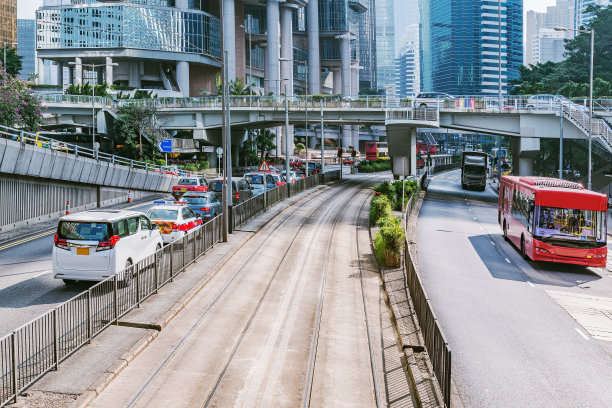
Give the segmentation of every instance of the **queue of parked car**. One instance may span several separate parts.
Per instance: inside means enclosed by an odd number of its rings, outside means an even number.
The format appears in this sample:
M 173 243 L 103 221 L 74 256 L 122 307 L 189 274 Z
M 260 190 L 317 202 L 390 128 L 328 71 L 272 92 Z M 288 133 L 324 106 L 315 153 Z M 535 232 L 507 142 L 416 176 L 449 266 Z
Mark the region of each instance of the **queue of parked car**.
M 53 258 L 54 278 L 63 280 L 68 286 L 80 281 L 102 281 L 157 253 L 164 245 L 178 241 L 192 231 L 201 227 L 205 221 L 222 214 L 222 196 L 223 178 L 181 177 L 171 191 L 174 200 L 166 201 L 156 201 L 146 214 L 129 210 L 93 210 L 67 215 L 60 218 L 54 239 Z M 288 179 L 285 174 L 273 172 L 250 172 L 241 177 L 232 178 L 232 204 L 237 205 L 259 194 L 287 183 L 297 181 L 300 177 L 298 172 L 290 170 Z M 130 284 L 131 274 L 125 273 L 123 279 L 125 284 Z

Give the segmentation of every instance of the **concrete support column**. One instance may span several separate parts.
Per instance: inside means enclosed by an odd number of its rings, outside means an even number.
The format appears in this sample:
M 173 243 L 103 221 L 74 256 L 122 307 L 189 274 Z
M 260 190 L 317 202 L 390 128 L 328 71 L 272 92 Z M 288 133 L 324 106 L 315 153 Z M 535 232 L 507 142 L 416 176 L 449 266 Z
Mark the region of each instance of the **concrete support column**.
M 352 128 L 352 143 L 351 143 L 354 147 L 355 150 L 359 150 L 359 125 L 353 125 Z
M 355 96 L 359 95 L 359 73 L 360 67 L 354 64 L 351 68 L 351 96 Z
M 38 81 L 39 84 L 45 84 L 44 65 L 44 59 L 40 58 L 38 58 L 37 61 Z
M 275 140 L 276 150 L 276 156 L 278 157 L 285 153 L 285 131 L 284 127 L 276 127 L 275 130 L 276 136 Z M 290 154 L 292 152 L 291 148 L 290 150 Z M 291 138 L 292 140 L 292 135 Z
M 186 10 L 188 7 L 188 0 L 176 0 L 175 3 L 176 8 L 183 10 Z
M 56 67 L 57 68 L 56 73 L 56 77 L 55 81 L 58 86 L 63 86 L 64 79 L 63 76 L 64 65 L 60 63 L 58 63 Z
M 309 136 L 308 140 L 309 144 L 308 145 L 309 149 L 315 149 L 316 147 L 317 142 L 319 141 L 319 137 L 317 137 L 316 132 L 314 129 L 311 128 L 311 130 L 313 130 L 313 135 L 311 135 L 308 133 L 307 133 Z
M 352 126 L 350 125 L 342 125 L 342 132 L 341 136 L 342 140 L 342 144 L 341 147 L 346 148 L 352 144 Z
M 129 85 L 130 87 L 141 88 L 140 67 L 140 66 L 139 62 L 133 62 L 129 63 Z
M 108 57 L 106 59 L 106 65 L 105 70 L 106 68 L 106 73 L 105 77 L 106 83 L 109 86 L 113 85 L 114 78 L 113 73 L 113 65 L 110 65 L 113 63 L 112 58 Z
M 74 72 L 72 67 L 70 65 L 67 70 L 68 77 L 67 78 L 67 84 L 69 85 L 73 85 L 74 83 Z
M 236 24 L 235 19 L 236 17 L 234 0 L 223 0 L 223 43 L 224 51 L 228 51 L 227 63 L 228 65 L 228 80 L 232 81 L 236 79 Z
M 83 70 L 82 59 L 78 57 L 75 59 L 74 72 L 74 76 L 73 81 L 75 85 L 79 85 L 83 84 Z
M 412 128 L 410 131 L 410 160 L 409 158 L 410 166 L 410 175 L 417 175 L 417 128 Z
M 342 92 L 342 86 L 340 70 L 338 69 L 334 69 L 332 70 L 333 80 L 333 94 L 341 94 Z
M 307 24 L 308 46 L 308 64 L 309 68 L 308 75 L 308 86 L 310 94 L 320 94 L 321 92 L 320 80 L 321 76 L 319 38 L 319 22 L 318 1 L 308 1 L 307 10 Z
M 530 176 L 534 175 L 534 168 L 535 160 L 539 153 L 540 149 L 540 138 L 520 137 L 515 137 L 510 139 L 510 146 L 513 160 L 512 162 L 513 174 L 520 176 Z
M 266 11 L 267 33 L 266 64 L 267 77 L 266 80 L 266 93 L 271 93 L 275 95 L 279 95 L 280 79 L 280 54 L 279 39 L 280 35 L 279 30 L 279 22 L 280 18 L 279 13 L 279 0 L 268 0 Z
M 176 66 L 176 70 L 177 76 L 176 80 L 183 95 L 183 97 L 189 97 L 189 84 L 190 86 L 189 77 L 189 63 L 184 61 L 179 61 Z
M 298 7 L 292 5 L 288 5 L 286 4 L 280 7 L 280 29 L 281 33 L 280 54 L 281 59 L 293 60 L 293 45 L 292 10 Z M 289 61 L 282 61 L 280 65 L 281 93 L 285 90 L 284 85 L 287 84 L 287 95 L 291 97 L 294 93 L 293 90 L 294 86 L 293 75 L 293 62 Z
M 342 83 L 342 94 L 346 96 L 350 96 L 351 92 L 351 67 L 350 44 L 350 35 L 349 33 L 337 36 L 340 42 L 341 73 Z

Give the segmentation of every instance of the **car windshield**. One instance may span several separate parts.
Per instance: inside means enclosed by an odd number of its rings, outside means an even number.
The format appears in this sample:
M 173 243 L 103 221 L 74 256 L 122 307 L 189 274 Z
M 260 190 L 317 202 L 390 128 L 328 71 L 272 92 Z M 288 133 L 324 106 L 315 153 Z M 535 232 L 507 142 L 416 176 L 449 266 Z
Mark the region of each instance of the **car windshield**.
M 72 240 L 99 241 L 104 241 L 109 239 L 112 234 L 112 229 L 110 224 L 106 223 L 73 221 L 60 221 L 58 228 L 58 238 Z
M 181 199 L 184 201 L 188 204 L 192 205 L 196 205 L 207 204 L 209 201 L 207 197 L 199 197 L 201 196 L 193 197 L 185 196 Z
M 263 176 L 258 174 L 253 174 L 249 175 L 245 175 L 244 177 L 248 180 L 250 184 L 263 184 Z
M 197 179 L 181 178 L 183 179 L 179 179 L 178 184 L 181 185 L 197 185 Z
M 222 192 L 223 182 L 224 181 L 219 180 L 218 181 L 214 181 L 209 183 L 209 190 L 216 192 Z
M 486 173 L 486 167 L 482 166 L 472 165 L 466 165 L 465 168 L 466 173 L 482 175 Z
M 546 241 L 547 239 L 595 242 L 606 242 L 606 213 L 587 210 L 572 209 L 549 207 L 536 207 L 536 222 L 535 235 L 539 236 L 542 240 Z
M 150 211 L 149 211 L 147 215 L 152 220 L 177 220 L 178 210 L 174 209 L 154 209 Z

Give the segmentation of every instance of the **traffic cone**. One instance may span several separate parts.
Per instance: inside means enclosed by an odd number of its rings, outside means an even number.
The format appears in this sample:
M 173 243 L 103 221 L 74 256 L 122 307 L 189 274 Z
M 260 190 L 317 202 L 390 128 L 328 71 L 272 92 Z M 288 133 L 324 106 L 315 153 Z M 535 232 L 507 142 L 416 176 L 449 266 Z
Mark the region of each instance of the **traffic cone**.
M 66 212 L 65 210 L 66 215 L 69 215 L 70 213 L 70 208 L 69 199 L 66 204 Z
M 131 203 L 132 203 L 133 199 L 133 196 L 131 190 L 129 190 L 128 197 L 128 201 L 126 202 Z

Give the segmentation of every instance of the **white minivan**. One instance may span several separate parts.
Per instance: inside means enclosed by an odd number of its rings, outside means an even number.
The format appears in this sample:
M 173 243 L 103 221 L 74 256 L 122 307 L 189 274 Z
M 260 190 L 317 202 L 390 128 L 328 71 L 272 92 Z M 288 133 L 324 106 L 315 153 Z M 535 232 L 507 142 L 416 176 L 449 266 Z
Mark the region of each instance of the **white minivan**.
M 53 269 L 55 278 L 64 280 L 65 284 L 71 284 L 77 281 L 101 281 L 152 255 L 163 246 L 161 235 L 158 229 L 147 216 L 139 212 L 120 210 L 92 210 L 69 215 L 60 218 L 54 241 L 53 256 Z

